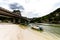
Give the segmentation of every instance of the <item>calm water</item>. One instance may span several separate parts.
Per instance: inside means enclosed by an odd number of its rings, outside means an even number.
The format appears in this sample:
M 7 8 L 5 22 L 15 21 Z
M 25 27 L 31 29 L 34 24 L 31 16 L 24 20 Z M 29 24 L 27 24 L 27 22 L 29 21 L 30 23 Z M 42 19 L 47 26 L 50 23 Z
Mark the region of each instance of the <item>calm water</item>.
M 60 26 L 56 25 L 45 25 L 43 24 L 39 26 L 43 27 L 44 31 L 49 32 L 55 35 L 60 37 Z
M 55 35 L 55 36 L 60 38 L 60 25 L 56 24 L 57 25 L 53 24 L 55 25 L 49 24 L 32 24 L 34 25 L 38 25 L 44 29 L 43 33 L 44 32 L 46 32 L 51 34 L 52 36 L 52 34 Z

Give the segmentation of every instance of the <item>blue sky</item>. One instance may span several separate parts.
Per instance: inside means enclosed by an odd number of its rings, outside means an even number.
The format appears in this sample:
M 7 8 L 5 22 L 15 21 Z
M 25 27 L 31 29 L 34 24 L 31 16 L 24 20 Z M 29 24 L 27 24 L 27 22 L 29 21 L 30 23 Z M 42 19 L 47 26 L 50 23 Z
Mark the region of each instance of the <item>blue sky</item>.
M 22 11 L 21 13 L 22 15 L 23 16 L 31 18 L 34 17 L 40 17 L 46 15 L 60 7 L 60 0 L 0 0 L 0 7 L 6 8 L 7 9 L 11 11 L 15 9 L 18 9 Z

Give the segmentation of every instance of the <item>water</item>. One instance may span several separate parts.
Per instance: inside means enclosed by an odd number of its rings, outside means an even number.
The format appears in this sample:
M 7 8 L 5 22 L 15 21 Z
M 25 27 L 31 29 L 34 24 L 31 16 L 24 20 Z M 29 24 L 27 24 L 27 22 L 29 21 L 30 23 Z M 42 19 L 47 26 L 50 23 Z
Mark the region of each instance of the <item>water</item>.
M 43 28 L 44 31 L 43 31 L 42 35 L 43 33 L 46 34 L 45 36 L 47 36 L 48 33 L 49 36 L 47 37 L 51 36 L 53 39 L 51 40 L 55 39 L 53 40 L 57 39 L 55 40 L 60 40 L 60 25 L 56 24 L 31 24 L 34 25 L 38 25 Z M 44 33 L 45 31 L 46 33 Z
M 59 34 L 60 36 L 60 27 L 56 26 L 55 28 L 55 26 L 45 25 L 41 25 L 39 26 L 43 27 L 44 30 L 48 32 L 54 33 L 55 34 Z

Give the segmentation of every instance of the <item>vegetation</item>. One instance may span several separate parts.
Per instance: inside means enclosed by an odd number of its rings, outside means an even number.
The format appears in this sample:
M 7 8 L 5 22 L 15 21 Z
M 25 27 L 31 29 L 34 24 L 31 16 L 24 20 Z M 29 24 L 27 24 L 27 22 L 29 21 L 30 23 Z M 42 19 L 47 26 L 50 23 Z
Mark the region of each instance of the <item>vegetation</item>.
M 21 20 L 20 24 L 23 25 L 28 25 L 28 22 L 27 18 L 22 17 Z
M 29 22 L 33 23 L 37 22 L 38 23 L 49 23 L 60 24 L 60 8 L 58 8 L 58 9 L 45 16 L 37 18 L 34 18 Z

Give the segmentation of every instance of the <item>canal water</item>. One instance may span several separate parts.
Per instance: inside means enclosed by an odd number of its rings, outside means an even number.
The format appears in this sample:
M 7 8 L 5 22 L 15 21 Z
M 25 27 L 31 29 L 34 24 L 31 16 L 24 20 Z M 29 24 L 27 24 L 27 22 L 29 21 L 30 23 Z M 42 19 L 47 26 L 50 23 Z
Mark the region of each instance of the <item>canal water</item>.
M 46 35 L 48 34 L 52 37 L 54 38 L 51 40 L 56 40 L 54 39 L 59 40 L 60 40 L 60 25 L 58 24 L 30 24 L 33 26 L 34 25 L 38 25 L 38 26 L 43 28 L 43 31 L 42 32 L 46 32 L 45 35 L 45 36 L 50 37 Z M 43 34 L 44 33 L 42 33 L 42 34 Z
M 56 25 L 47 25 L 41 24 L 43 25 L 38 25 L 42 27 L 44 31 L 51 33 L 57 36 L 58 37 L 60 37 L 60 26 Z

